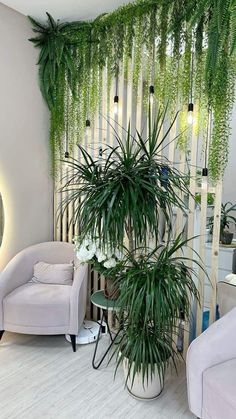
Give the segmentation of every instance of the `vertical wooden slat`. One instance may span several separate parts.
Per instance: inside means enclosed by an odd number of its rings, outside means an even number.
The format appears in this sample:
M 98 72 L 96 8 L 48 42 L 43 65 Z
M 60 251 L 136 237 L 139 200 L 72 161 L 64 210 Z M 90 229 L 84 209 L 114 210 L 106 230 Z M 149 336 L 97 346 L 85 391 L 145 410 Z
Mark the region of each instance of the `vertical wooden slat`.
M 176 237 L 183 232 L 183 211 L 181 208 L 177 208 L 176 218 L 176 222 L 175 235 Z M 182 150 L 179 154 L 179 166 L 178 168 L 182 174 L 183 173 L 185 172 L 185 154 Z M 174 342 L 176 348 L 178 337 L 178 333 L 176 333 L 173 337 Z M 175 255 L 180 257 L 182 254 L 182 252 L 180 248 L 176 253 L 177 254 Z M 183 193 L 181 193 L 180 197 L 183 201 L 184 199 Z M 179 328 L 175 329 L 179 332 Z M 175 325 L 178 326 L 178 324 Z
M 170 133 L 170 137 L 167 151 L 168 157 L 170 164 L 173 164 L 175 153 L 175 146 L 176 148 L 175 140 L 177 129 L 177 121 L 175 121 L 175 122 Z M 167 240 L 169 232 L 166 224 L 165 238 L 165 242 L 167 242 Z
M 194 237 L 194 219 L 196 203 L 195 201 L 196 185 L 196 170 L 197 158 L 198 144 L 196 135 L 192 132 L 190 143 L 191 150 L 190 167 L 190 183 L 189 188 L 190 192 L 189 199 L 188 227 L 187 233 L 187 237 L 190 238 Z M 189 337 L 190 327 L 189 322 L 185 319 L 184 335 L 183 352 L 184 357 L 186 357 L 187 350 L 189 345 Z M 190 243 L 190 246 L 188 247 L 187 256 L 189 260 L 187 266 L 192 267 L 193 250 L 192 249 L 193 243 Z
M 177 120 L 176 120 L 173 125 L 170 135 L 170 139 L 168 147 L 168 159 L 170 163 L 173 163 L 174 161 L 175 153 L 176 143 L 175 139 L 177 132 Z
M 102 274 L 100 278 L 101 289 L 104 289 L 105 287 L 105 278 Z
M 124 118 L 125 112 L 126 97 L 125 86 L 124 69 L 124 65 L 120 63 L 120 69 L 118 83 L 119 103 L 119 108 L 117 121 L 118 125 L 117 127 L 119 136 L 122 140 L 124 138 L 124 134 L 123 127 L 124 129 L 126 128 L 125 123 L 126 123 Z
M 91 130 L 89 136 L 85 136 L 83 145 L 97 159 L 100 146 L 104 150 L 107 144 L 113 145 L 113 131 L 106 119 L 113 125 L 124 141 L 125 135 L 121 127 L 127 128 L 128 122 L 130 121 L 132 134 L 135 129 L 142 131 L 142 124 L 147 115 L 143 105 L 144 94 L 143 89 L 145 79 L 144 76 L 144 67 L 142 62 L 141 76 L 138 85 L 137 93 L 133 91 L 133 74 L 134 58 L 132 54 L 132 59 L 129 63 L 129 78 L 128 83 L 125 79 L 124 74 L 124 66 L 120 63 L 120 72 L 118 82 L 119 110 L 118 115 L 114 117 L 113 110 L 113 105 L 115 93 L 115 79 L 112 83 L 110 99 L 110 114 L 108 113 L 109 107 L 107 103 L 107 70 L 104 69 L 102 75 L 103 82 L 100 115 L 96 116 L 94 125 Z M 222 186 L 219 182 L 215 191 L 214 234 L 212 248 L 212 263 L 211 280 L 213 288 L 211 301 L 210 316 L 210 324 L 214 321 L 215 316 L 216 294 L 216 286 L 218 271 L 219 231 L 219 223 L 221 199 L 221 190 Z M 192 135 L 189 146 L 191 152 L 190 175 L 190 191 L 193 196 L 189 196 L 188 233 L 188 238 L 193 237 L 195 229 L 194 220 L 195 209 L 196 177 L 197 156 L 198 150 L 196 135 Z M 68 209 L 68 213 L 56 224 L 55 222 L 54 236 L 56 240 L 72 240 L 74 232 L 73 226 L 70 226 L 68 231 L 68 220 L 73 214 L 74 208 L 72 204 Z M 205 260 L 205 236 L 207 201 L 207 190 L 201 192 L 200 240 L 199 252 L 202 259 Z M 87 318 L 97 318 L 97 310 L 91 310 L 90 297 L 91 293 L 99 288 L 104 288 L 104 277 L 99 278 L 98 273 L 89 274 L 88 289 Z M 203 287 L 204 277 L 204 273 L 199 273 L 198 287 L 200 298 L 200 303 L 197 307 L 196 326 L 197 334 L 201 334 L 202 320 L 202 312 L 204 301 L 204 291 Z M 163 152 L 163 155 L 168 156 L 169 161 L 174 164 L 176 157 L 176 141 L 173 140 L 177 132 L 177 121 L 174 126 L 169 140 L 170 142 L 168 149 Z M 63 196 L 57 192 L 61 185 L 60 181 L 55 183 L 54 204 L 55 221 L 57 210 Z M 179 233 L 183 227 L 183 213 L 178 209 L 176 221 L 176 233 Z M 182 171 L 186 171 L 185 153 L 180 153 L 178 159 L 178 168 Z M 189 343 L 189 324 L 185 323 L 184 344 L 184 352 L 185 354 Z M 63 176 L 68 172 L 65 166 L 61 166 L 60 171 Z M 193 251 L 189 249 L 187 255 L 191 260 L 193 257 Z M 154 106 L 153 111 L 155 117 L 156 109 Z M 78 223 L 75 229 L 78 230 Z M 139 98 L 136 102 L 136 96 Z M 192 265 L 190 261 L 188 266 Z
M 136 129 L 140 134 L 142 131 L 142 124 L 143 106 L 143 83 L 144 79 L 142 78 L 144 77 L 143 72 L 143 64 L 142 66 L 143 61 L 144 60 L 142 60 L 140 72 L 140 76 L 138 84 L 137 99 L 136 108 L 137 106 L 136 113 Z M 142 47 L 142 51 L 141 54 L 143 58 L 144 48 L 144 47 Z
M 69 205 L 68 210 L 68 242 L 72 243 L 74 234 L 73 222 L 74 208 L 74 204 L 72 201 Z M 68 169 L 68 175 L 70 178 L 73 172 L 73 169 L 69 168 Z M 74 155 L 70 156 L 73 157 L 73 156 Z
M 205 256 L 206 230 L 207 208 L 207 196 L 208 182 L 204 186 L 204 182 L 201 193 L 201 203 L 200 226 L 199 250 L 200 261 L 205 261 Z M 204 271 L 200 268 L 198 276 L 198 282 L 199 302 L 197 303 L 196 322 L 196 336 L 199 336 L 202 332 L 202 323 L 204 304 L 204 289 L 205 275 Z M 202 182 L 208 181 L 208 179 L 202 178 Z
M 120 67 L 119 63 L 116 63 L 117 68 L 115 76 L 112 83 L 111 92 L 111 102 L 110 106 L 111 110 L 111 123 L 113 128 L 111 132 L 111 136 L 112 136 L 111 140 L 111 144 L 113 145 L 117 145 L 117 142 L 115 137 L 120 135 L 119 122 L 121 106 L 121 103 L 122 99 L 120 93 L 120 89 L 121 85 L 120 84 L 121 80 L 121 76 L 120 71 L 122 71 Z M 116 114 L 115 109 L 115 104 L 114 99 L 115 101 L 115 96 L 118 96 L 118 111 Z
M 58 179 L 55 179 L 54 182 L 54 240 L 57 241 L 61 241 L 61 218 L 58 212 L 61 205 L 61 193 L 58 192 L 59 187 L 59 183 Z
M 182 233 L 183 229 L 183 211 L 181 208 L 177 208 L 176 223 L 176 231 L 175 229 L 176 236 L 177 236 Z M 179 165 L 178 169 L 179 169 L 181 173 L 185 173 L 185 154 L 182 150 L 180 153 L 179 160 Z M 181 194 L 180 198 L 184 201 L 184 197 L 182 193 Z M 181 253 L 181 250 L 179 250 L 178 255 L 182 254 Z
M 220 225 L 221 212 L 222 192 L 222 181 L 219 181 L 216 186 L 215 191 L 215 197 L 214 218 L 213 239 L 212 244 L 211 267 L 211 273 L 210 277 L 212 288 L 210 307 L 209 325 L 215 321 L 216 305 L 216 293 L 218 277 L 218 269 L 219 261 L 218 263 L 219 249 Z
M 111 144 L 111 140 L 113 136 L 113 131 L 111 126 L 112 124 L 113 127 L 114 123 L 112 120 L 113 116 L 114 116 L 113 111 L 113 105 L 114 95 L 113 97 L 114 91 L 114 81 L 113 79 L 111 83 L 110 100 L 108 101 L 107 93 L 107 89 L 103 99 L 104 101 L 104 114 L 106 121 L 106 126 L 105 130 L 106 130 L 105 136 L 106 140 L 105 146 L 106 152 L 105 151 L 107 157 L 108 154 L 108 150 L 106 146 Z M 108 69 L 107 67 L 106 78 L 108 74 Z M 107 88 L 107 78 L 106 80 L 106 90 Z M 106 105 L 105 103 L 106 100 Z
M 67 235 L 68 227 L 67 229 L 68 216 L 67 209 L 66 209 L 63 214 L 62 221 L 62 241 L 67 242 Z M 68 169 L 64 163 L 61 167 L 61 174 L 64 184 L 67 180 L 67 171 Z M 67 192 L 63 192 L 62 195 L 62 201 L 64 201 L 65 200 L 67 196 Z
M 102 146 L 101 144 L 103 151 L 106 146 L 107 136 L 107 85 L 106 70 L 104 67 L 103 74 L 103 83 L 102 102 Z
M 110 108 L 108 116 L 109 116 L 109 144 L 110 146 L 114 146 L 116 142 L 116 139 L 115 139 L 117 131 L 117 125 L 118 115 L 115 115 L 114 110 L 114 99 L 116 91 L 116 81 L 115 77 L 114 77 L 111 84 L 110 104 Z
M 91 319 L 93 318 L 91 310 L 91 301 L 90 299 L 92 294 L 91 279 L 91 268 L 89 265 L 88 274 L 88 280 L 87 297 L 86 313 L 86 317 L 87 319 Z
M 98 290 L 98 273 L 95 271 L 93 271 L 93 292 L 99 291 Z M 92 307 L 94 308 L 93 313 L 93 318 L 94 320 L 98 320 L 98 309 L 97 311 L 96 307 Z
M 133 105 L 133 72 L 134 60 L 134 56 L 132 53 L 132 58 L 129 62 L 128 78 L 127 93 L 127 111 L 126 109 L 127 117 L 127 125 L 130 124 L 130 130 L 132 134 L 133 130 L 136 127 L 133 127 L 132 113 Z

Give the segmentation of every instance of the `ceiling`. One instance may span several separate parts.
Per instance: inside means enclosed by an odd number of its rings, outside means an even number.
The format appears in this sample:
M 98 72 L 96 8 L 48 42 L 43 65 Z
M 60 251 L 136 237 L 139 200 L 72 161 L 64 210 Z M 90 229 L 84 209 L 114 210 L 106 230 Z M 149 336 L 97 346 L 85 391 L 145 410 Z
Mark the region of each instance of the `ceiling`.
M 102 13 L 111 11 L 119 7 L 120 5 L 129 3 L 131 1 L 129 0 L 68 0 L 3 0 L 2 3 L 9 7 L 10 7 L 25 15 L 29 15 L 37 19 L 45 20 L 45 11 L 49 12 L 55 19 L 68 20 L 85 20 L 94 18 Z

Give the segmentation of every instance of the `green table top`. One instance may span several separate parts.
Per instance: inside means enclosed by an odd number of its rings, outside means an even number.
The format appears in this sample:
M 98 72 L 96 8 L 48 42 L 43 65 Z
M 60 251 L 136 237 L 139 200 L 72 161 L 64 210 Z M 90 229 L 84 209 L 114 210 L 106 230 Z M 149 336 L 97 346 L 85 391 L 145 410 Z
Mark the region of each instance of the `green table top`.
M 101 291 L 96 291 L 96 292 L 92 294 L 91 299 L 92 304 L 98 307 L 103 309 L 112 311 L 120 309 L 119 308 L 119 307 L 116 300 L 110 300 L 106 298 L 104 294 L 104 290 L 99 290 Z

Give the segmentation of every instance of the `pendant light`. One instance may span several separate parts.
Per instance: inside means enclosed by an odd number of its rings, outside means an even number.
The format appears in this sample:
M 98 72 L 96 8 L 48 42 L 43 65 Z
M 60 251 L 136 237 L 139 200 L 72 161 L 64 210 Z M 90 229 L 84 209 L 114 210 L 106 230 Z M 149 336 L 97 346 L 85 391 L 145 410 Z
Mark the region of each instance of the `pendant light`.
M 207 191 L 208 187 L 208 170 L 205 166 L 202 170 L 202 189 L 203 191 Z
M 187 120 L 189 125 L 192 125 L 194 122 L 194 113 L 193 115 L 194 109 L 194 105 L 191 101 L 191 103 L 189 103 L 188 108 L 188 113 Z
M 119 104 L 118 87 L 118 80 L 119 70 L 119 66 L 120 65 L 116 64 L 115 74 L 115 78 L 116 84 L 115 89 L 114 104 L 114 108 L 113 109 L 115 117 L 117 114 L 118 116 L 119 110 Z
M 91 124 L 89 119 L 86 119 L 86 125 L 85 123 L 86 127 L 86 135 L 89 135 L 91 130 Z
M 117 115 L 118 115 L 119 111 L 119 99 L 118 95 L 115 95 L 114 100 L 114 109 L 113 107 L 114 111 L 114 114 Z
M 194 42 L 192 48 L 191 60 L 190 85 L 190 100 L 188 106 L 188 112 L 187 121 L 189 125 L 193 125 L 194 121 L 194 113 L 193 94 L 193 80 L 194 62 Z
M 154 96 L 155 90 L 154 85 L 150 85 L 149 90 L 149 101 L 150 105 L 153 105 L 154 101 Z

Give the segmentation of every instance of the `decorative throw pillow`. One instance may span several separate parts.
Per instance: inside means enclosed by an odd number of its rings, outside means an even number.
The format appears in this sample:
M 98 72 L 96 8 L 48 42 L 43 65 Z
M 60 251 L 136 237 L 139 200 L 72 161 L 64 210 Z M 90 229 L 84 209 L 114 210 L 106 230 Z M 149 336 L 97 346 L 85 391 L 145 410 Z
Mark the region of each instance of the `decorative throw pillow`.
M 234 274 L 229 274 L 225 277 L 224 282 L 226 282 L 232 285 L 236 285 L 236 275 Z
M 35 283 L 51 284 L 68 285 L 72 285 L 74 268 L 73 263 L 65 264 L 50 264 L 39 261 L 34 266 L 34 273 L 33 278 L 29 281 Z

